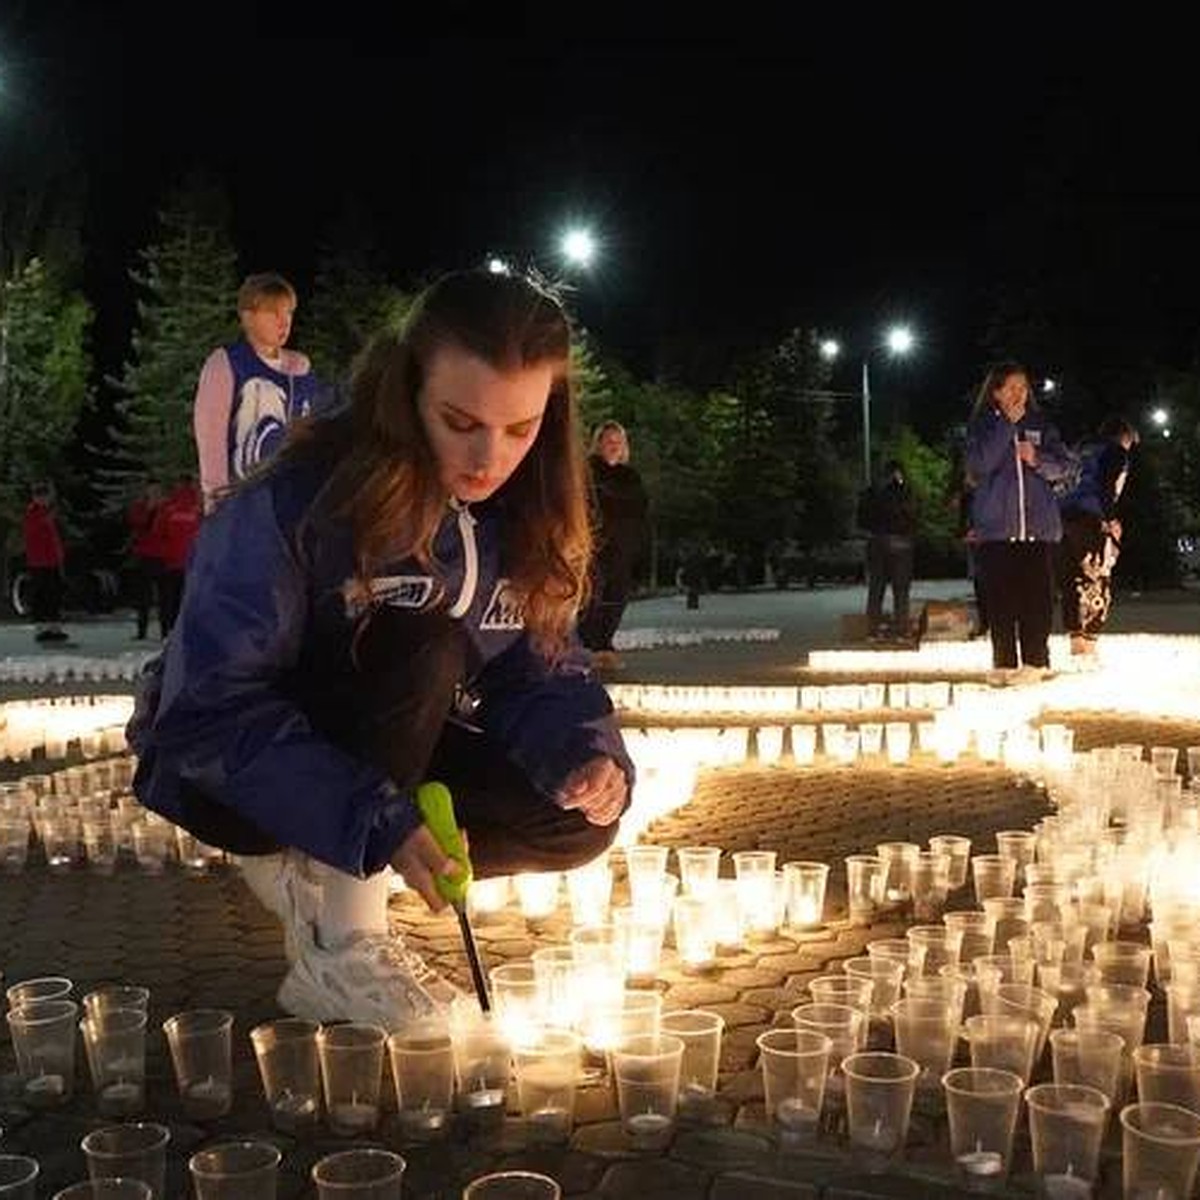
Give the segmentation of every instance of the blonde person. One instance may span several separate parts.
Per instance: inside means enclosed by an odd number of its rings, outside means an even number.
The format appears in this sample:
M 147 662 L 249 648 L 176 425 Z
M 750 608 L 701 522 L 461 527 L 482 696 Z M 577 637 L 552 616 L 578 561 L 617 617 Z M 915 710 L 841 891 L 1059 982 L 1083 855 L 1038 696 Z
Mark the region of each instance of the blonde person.
M 211 351 L 202 368 L 194 401 L 193 424 L 199 462 L 201 487 L 206 510 L 210 510 L 221 491 L 242 478 L 280 447 L 286 427 L 295 419 L 310 414 L 319 388 L 306 355 L 286 347 L 297 304 L 295 291 L 289 282 L 275 272 L 248 275 L 237 292 L 237 308 L 243 336 L 235 342 Z
M 570 341 L 567 318 L 554 296 L 523 278 L 468 272 L 445 276 L 420 297 L 401 332 L 378 338 L 355 369 L 348 411 L 299 423 L 270 467 L 224 499 L 200 531 L 177 626 L 159 670 L 144 681 L 130 735 L 140 759 L 134 788 L 142 802 L 215 845 L 245 857 L 247 881 L 283 919 L 291 968 L 278 994 L 282 1008 L 312 1020 L 360 1019 L 396 1028 L 430 1016 L 453 991 L 387 933 L 388 867 L 437 909 L 434 876 L 455 870 L 422 821 L 413 792 L 424 781 L 439 780 L 450 788 L 477 876 L 572 868 L 606 850 L 629 799 L 633 773 L 605 690 L 593 677 L 572 630 L 590 553 L 585 483 L 568 372 Z

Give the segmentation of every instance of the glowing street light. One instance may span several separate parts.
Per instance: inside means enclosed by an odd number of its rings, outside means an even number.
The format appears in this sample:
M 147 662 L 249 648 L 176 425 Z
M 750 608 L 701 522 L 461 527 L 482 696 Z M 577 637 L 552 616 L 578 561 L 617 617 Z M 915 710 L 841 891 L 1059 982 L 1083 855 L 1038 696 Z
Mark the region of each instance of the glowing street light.
M 491 273 L 497 275 L 506 275 L 510 273 L 510 268 L 508 264 L 504 259 L 493 256 L 487 260 L 487 270 Z
M 840 355 L 841 349 L 840 343 L 836 339 L 830 338 L 826 338 L 821 341 L 819 345 L 819 351 L 823 359 L 827 361 L 833 361 Z
M 590 231 L 584 228 L 575 228 L 565 233 L 560 244 L 562 253 L 570 264 L 583 268 L 589 267 L 596 254 L 596 242 Z
M 1159 407 L 1153 410 L 1150 415 L 1153 423 L 1161 428 L 1165 427 L 1169 420 L 1169 414 L 1165 408 Z
M 1041 389 L 1044 395 L 1050 395 L 1055 393 L 1057 388 L 1057 382 L 1052 378 L 1045 378 L 1042 383 Z

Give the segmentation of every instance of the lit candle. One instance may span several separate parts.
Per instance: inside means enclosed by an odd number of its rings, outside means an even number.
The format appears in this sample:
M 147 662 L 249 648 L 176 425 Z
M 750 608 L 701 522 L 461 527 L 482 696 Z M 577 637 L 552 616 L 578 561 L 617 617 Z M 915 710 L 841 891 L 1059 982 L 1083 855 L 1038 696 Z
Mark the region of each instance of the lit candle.
M 775 1120 L 784 1132 L 793 1136 L 808 1132 L 815 1132 L 819 1114 L 813 1107 L 799 1097 L 788 1097 L 779 1102 L 775 1108 Z
M 102 1086 L 98 1096 L 98 1105 L 103 1114 L 113 1116 L 134 1114 L 142 1109 L 144 1102 L 144 1094 L 142 1084 L 127 1080 L 119 1080 Z
M 525 1118 L 530 1135 L 536 1140 L 559 1141 L 565 1140 L 570 1136 L 572 1121 L 572 1113 L 569 1108 L 562 1106 L 546 1105 L 533 1110 Z
M 283 1132 L 293 1134 L 307 1131 L 316 1126 L 319 1109 L 317 1098 L 310 1094 L 293 1092 L 284 1088 L 274 1099 L 271 1105 L 271 1114 L 273 1126 Z
M 44 1073 L 26 1080 L 23 1088 L 26 1098 L 31 1105 L 50 1105 L 58 1103 L 65 1097 L 66 1088 L 64 1075 L 55 1073 Z
M 335 1134 L 351 1136 L 376 1128 L 379 1117 L 379 1105 L 352 1098 L 348 1101 L 343 1101 L 332 1104 L 329 1109 L 329 1127 Z
M 956 1160 L 965 1172 L 972 1176 L 993 1176 L 1003 1173 L 1003 1158 L 998 1152 L 983 1150 L 977 1141 L 975 1150 L 958 1155 Z
M 1048 1200 L 1089 1200 L 1092 1194 L 1091 1182 L 1069 1173 L 1046 1174 L 1042 1177 L 1043 1189 Z
M 627 1130 L 634 1142 L 657 1143 L 673 1129 L 673 1118 L 664 1114 L 655 1112 L 646 1112 L 632 1115 L 625 1120 Z

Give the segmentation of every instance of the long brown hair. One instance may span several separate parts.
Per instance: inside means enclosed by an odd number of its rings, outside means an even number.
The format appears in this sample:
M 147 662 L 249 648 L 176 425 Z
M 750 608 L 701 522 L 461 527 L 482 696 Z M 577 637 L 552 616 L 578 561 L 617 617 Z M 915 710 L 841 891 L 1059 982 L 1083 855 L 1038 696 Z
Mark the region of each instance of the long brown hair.
M 1016 374 L 1024 376 L 1028 385 L 1030 381 L 1029 371 L 1019 362 L 1010 360 L 997 363 L 990 367 L 978 391 L 972 410 L 972 416 L 976 416 L 986 411 L 995 404 L 995 394 L 1004 384 L 1009 377 Z M 1032 411 L 1038 407 L 1030 385 L 1027 400 L 1027 408 Z
M 400 331 L 381 334 L 363 352 L 352 375 L 349 413 L 341 419 L 305 421 L 295 426 L 282 458 L 326 448 L 337 460 L 313 511 L 347 520 L 352 531 L 357 579 L 364 591 L 374 571 L 386 562 L 411 556 L 433 570 L 432 541 L 445 515 L 448 497 L 416 403 L 435 353 L 448 346 L 468 352 L 502 373 L 551 363 L 555 371 L 539 433 L 522 462 L 499 492 L 505 506 L 503 560 L 510 587 L 523 604 L 526 629 L 539 650 L 551 657 L 561 650 L 584 594 L 591 548 L 583 457 L 569 375 L 570 325 L 559 301 L 538 283 L 520 276 L 468 271 L 445 275 L 419 296 Z

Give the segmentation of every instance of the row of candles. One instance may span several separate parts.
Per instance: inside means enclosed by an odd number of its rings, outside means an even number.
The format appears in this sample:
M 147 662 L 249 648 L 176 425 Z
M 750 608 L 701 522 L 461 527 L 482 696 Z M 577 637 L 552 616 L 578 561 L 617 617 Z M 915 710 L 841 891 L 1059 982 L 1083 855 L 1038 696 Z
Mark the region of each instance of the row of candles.
M 132 697 L 119 695 L 8 701 L 0 705 L 0 760 L 27 761 L 37 753 L 52 761 L 65 759 L 71 744 L 77 744 L 81 755 L 88 760 L 125 749 L 124 729 L 133 711 Z
M 791 686 L 739 686 L 640 684 L 609 684 L 608 690 L 615 706 L 624 711 L 671 714 L 735 713 L 752 715 L 789 714 L 799 711 L 811 712 L 892 709 L 937 710 L 950 704 L 952 695 L 964 696 L 975 690 L 988 690 L 985 684 L 943 681 L 849 683 Z
M 68 683 L 75 681 L 134 681 L 155 652 L 149 651 L 127 651 L 116 655 L 99 656 L 59 653 L 51 655 L 7 656 L 0 658 L 0 684 Z

